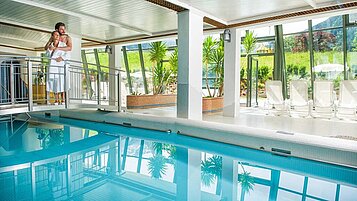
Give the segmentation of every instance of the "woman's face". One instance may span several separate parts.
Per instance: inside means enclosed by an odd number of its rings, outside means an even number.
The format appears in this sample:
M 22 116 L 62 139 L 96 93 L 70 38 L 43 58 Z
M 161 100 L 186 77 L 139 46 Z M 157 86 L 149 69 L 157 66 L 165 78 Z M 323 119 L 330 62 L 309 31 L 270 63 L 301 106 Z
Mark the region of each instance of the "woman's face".
M 54 32 L 52 38 L 53 36 L 53 40 L 59 40 L 60 36 L 59 32 Z

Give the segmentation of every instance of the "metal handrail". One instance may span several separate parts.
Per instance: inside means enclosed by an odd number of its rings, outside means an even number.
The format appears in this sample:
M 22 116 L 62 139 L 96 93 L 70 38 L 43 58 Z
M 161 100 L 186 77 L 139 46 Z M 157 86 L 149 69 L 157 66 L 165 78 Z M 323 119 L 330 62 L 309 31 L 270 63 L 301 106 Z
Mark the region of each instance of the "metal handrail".
M 36 59 L 42 59 L 55 60 L 54 58 L 48 57 L 31 56 L 27 56 L 9 55 L 0 55 L 0 60 L 3 56 L 4 58 L 8 57 L 10 59 L 19 58 L 24 59 L 28 59 L 30 61 L 35 61 L 37 62 L 39 60 L 33 60 Z M 104 68 L 111 69 L 117 71 L 125 72 L 125 70 L 120 69 L 120 68 L 101 65 L 99 64 L 90 63 L 86 62 L 85 64 L 90 65 L 97 66 L 101 66 L 99 67 Z M 64 61 L 72 63 L 84 64 L 84 63 L 80 61 L 72 60 L 64 60 Z
M 104 66 L 100 68 L 91 69 L 85 68 L 82 62 L 71 60 L 66 60 L 60 65 L 52 65 L 47 62 L 54 59 L 46 57 L 34 57 L 10 55 L 0 55 L 0 61 L 5 61 L 6 63 L 1 64 L 1 70 L 5 69 L 5 74 L 0 79 L 5 79 L 0 84 L 4 99 L 1 99 L 0 110 L 0 115 L 34 111 L 38 111 L 40 106 L 41 110 L 52 109 L 59 109 L 70 108 L 70 102 L 75 101 L 79 108 L 88 106 L 102 108 L 110 108 L 117 107 L 116 111 L 121 111 L 121 90 L 120 86 L 122 70 Z M 55 101 L 64 102 L 64 107 L 59 105 L 46 108 L 38 104 L 51 104 Z M 51 91 L 56 89 L 53 99 L 50 99 Z M 38 91 L 47 91 L 47 95 L 40 95 Z M 40 77 L 35 72 L 42 72 Z M 119 90 L 111 90 L 114 86 Z M 27 109 L 22 106 L 27 103 Z M 34 78 L 37 80 L 37 82 L 33 82 Z M 22 104 L 17 101 L 18 98 Z M 6 80 L 10 80 L 9 84 Z

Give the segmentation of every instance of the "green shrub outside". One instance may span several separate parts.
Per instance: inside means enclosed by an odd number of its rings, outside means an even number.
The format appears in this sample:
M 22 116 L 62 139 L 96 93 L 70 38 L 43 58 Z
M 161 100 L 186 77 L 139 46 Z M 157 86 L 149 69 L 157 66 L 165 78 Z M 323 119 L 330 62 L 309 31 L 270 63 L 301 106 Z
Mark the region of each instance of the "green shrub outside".
M 287 70 L 292 65 L 302 70 L 301 68 L 305 68 L 307 74 L 310 74 L 310 52 L 285 52 L 285 58 Z M 314 55 L 315 61 L 315 65 L 324 63 L 334 63 L 343 64 L 342 52 L 330 51 L 328 52 L 315 52 Z M 128 59 L 130 68 L 130 72 L 135 72 L 140 71 L 140 60 L 137 52 L 128 52 Z M 271 76 L 273 71 L 274 61 L 274 56 L 261 56 L 257 57 L 259 61 L 259 67 L 269 68 L 269 76 Z M 150 62 L 149 56 L 149 52 L 144 51 L 143 54 L 146 69 L 149 70 L 149 67 L 152 66 L 152 62 Z M 98 55 L 102 66 L 108 66 L 109 64 L 107 55 L 103 53 Z M 241 59 L 241 66 L 244 72 L 242 77 L 246 77 L 246 60 L 243 56 Z M 348 65 L 350 68 L 350 61 L 353 58 L 357 58 L 357 52 L 348 52 L 348 56 L 349 60 Z M 95 63 L 94 55 L 93 57 L 88 55 L 86 60 L 90 63 Z M 169 62 L 164 62 L 164 66 L 169 65 Z M 96 66 L 88 66 L 91 68 L 96 69 Z M 167 60 L 171 52 L 167 54 Z M 124 62 L 122 60 L 122 66 L 124 66 Z

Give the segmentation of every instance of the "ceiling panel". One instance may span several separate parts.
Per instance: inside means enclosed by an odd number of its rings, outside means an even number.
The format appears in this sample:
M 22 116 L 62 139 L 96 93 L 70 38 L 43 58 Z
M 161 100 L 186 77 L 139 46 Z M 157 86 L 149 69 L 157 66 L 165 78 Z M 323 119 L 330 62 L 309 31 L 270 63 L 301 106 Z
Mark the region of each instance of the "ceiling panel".
M 50 34 L 44 33 L 41 32 L 28 30 L 0 24 L 0 43 L 4 44 L 8 44 L 12 45 L 25 47 L 30 48 L 40 47 L 45 45 L 45 44 L 48 40 L 50 36 Z
M 69 17 L 64 14 L 58 13 L 35 7 L 30 6 L 15 2 L 6 0 L 0 2 L 0 19 L 3 19 L 11 21 L 44 27 L 50 29 L 54 29 L 54 24 L 59 21 L 68 21 Z
M 308 9 L 312 9 L 311 5 L 307 4 L 308 0 L 245 0 L 178 0 L 180 1 L 201 10 L 225 21 L 229 23 L 240 21 L 248 21 L 248 20 L 277 15 L 280 14 L 285 14 L 293 12 L 300 11 Z M 310 0 L 316 2 L 317 7 L 325 6 L 334 5 L 342 3 L 351 2 L 351 0 L 341 0 L 337 1 L 333 0 Z
M 163 8 L 143 0 L 137 0 L 133 1 L 129 0 L 78 0 L 74 1 L 70 0 L 33 0 L 36 4 L 34 6 L 26 0 L 21 3 L 8 0 L 4 0 L 0 2 L 0 21 L 2 20 L 34 26 L 41 27 L 48 30 L 54 29 L 54 25 L 60 21 L 65 23 L 67 27 L 67 32 L 70 34 L 84 35 L 85 37 L 103 40 L 111 40 L 143 35 L 144 37 L 144 32 L 138 32 L 135 28 L 141 29 L 147 32 L 155 34 L 163 33 L 177 29 L 177 17 L 176 12 Z M 66 12 L 59 12 L 52 8 L 57 8 L 64 9 Z M 120 25 L 126 25 L 134 28 L 121 27 Z M 29 30 L 25 30 L 20 33 L 24 34 Z M 77 17 L 74 13 L 78 13 L 81 15 Z M 99 17 L 100 19 L 96 20 L 92 17 Z M 113 22 L 114 25 L 107 22 L 108 21 Z
M 53 30 L 56 23 L 60 21 L 66 23 L 68 34 L 82 35 L 84 37 L 104 41 L 121 40 L 137 36 L 147 36 L 151 33 L 156 35 L 177 31 L 177 16 L 176 12 L 159 6 L 144 0 L 41 0 L 0 0 L 0 21 L 16 24 L 22 24 L 28 27 L 35 27 L 46 31 Z M 182 2 L 190 5 L 209 14 L 214 17 L 232 23 L 269 16 L 307 9 L 312 7 L 308 4 L 308 0 L 197 0 L 179 0 Z M 27 45 L 32 48 L 38 44 L 40 48 L 47 40 L 50 34 L 39 31 L 34 31 L 2 25 L 0 28 L 0 43 L 8 42 L 12 44 Z M 313 0 L 318 6 L 349 2 L 351 2 L 346 0 L 335 1 L 327 0 Z M 211 26 L 204 24 L 206 28 Z
M 177 17 L 175 12 L 158 6 L 143 0 L 138 0 L 134 1 L 128 0 L 120 1 L 106 0 L 108 1 L 87 0 L 67 1 L 69 0 L 59 1 L 52 1 L 36 0 L 35 2 L 46 6 L 57 7 L 72 12 L 103 18 L 110 21 L 138 28 L 152 33 L 161 32 L 178 28 L 177 27 Z M 0 2 L 1 13 L 0 14 L 0 18 L 18 21 L 16 22 L 35 24 L 39 26 L 43 26 L 48 28 L 52 28 L 56 22 L 60 21 L 65 22 L 72 33 L 80 34 L 82 30 L 78 28 L 83 28 L 82 24 L 96 23 L 97 26 L 103 24 L 109 27 L 111 26 L 101 20 L 96 21 L 91 18 L 87 19 L 84 17 L 80 18 L 69 14 L 65 14 L 41 8 L 7 0 Z M 95 32 L 100 28 L 96 26 L 92 26 L 85 29 L 86 33 L 89 28 Z M 111 37 L 111 38 L 120 37 L 120 36 Z

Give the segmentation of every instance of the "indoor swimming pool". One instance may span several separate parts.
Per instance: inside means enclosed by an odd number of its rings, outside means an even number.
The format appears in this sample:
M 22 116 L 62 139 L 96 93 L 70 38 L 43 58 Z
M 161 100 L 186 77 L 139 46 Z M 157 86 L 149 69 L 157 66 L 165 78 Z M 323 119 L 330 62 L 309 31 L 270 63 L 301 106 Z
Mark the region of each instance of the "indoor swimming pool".
M 55 120 L 31 119 L 27 121 L 16 120 L 12 122 L 4 120 L 0 122 L 1 143 L 0 152 L 0 195 L 2 200 L 123 200 L 134 201 L 185 200 L 189 198 L 193 200 L 247 200 L 277 200 L 281 201 L 314 200 L 355 201 L 357 197 L 357 167 L 331 164 L 288 156 L 283 153 L 277 154 L 181 135 L 169 130 L 163 131 L 136 128 L 129 125 L 124 126 L 63 118 Z

